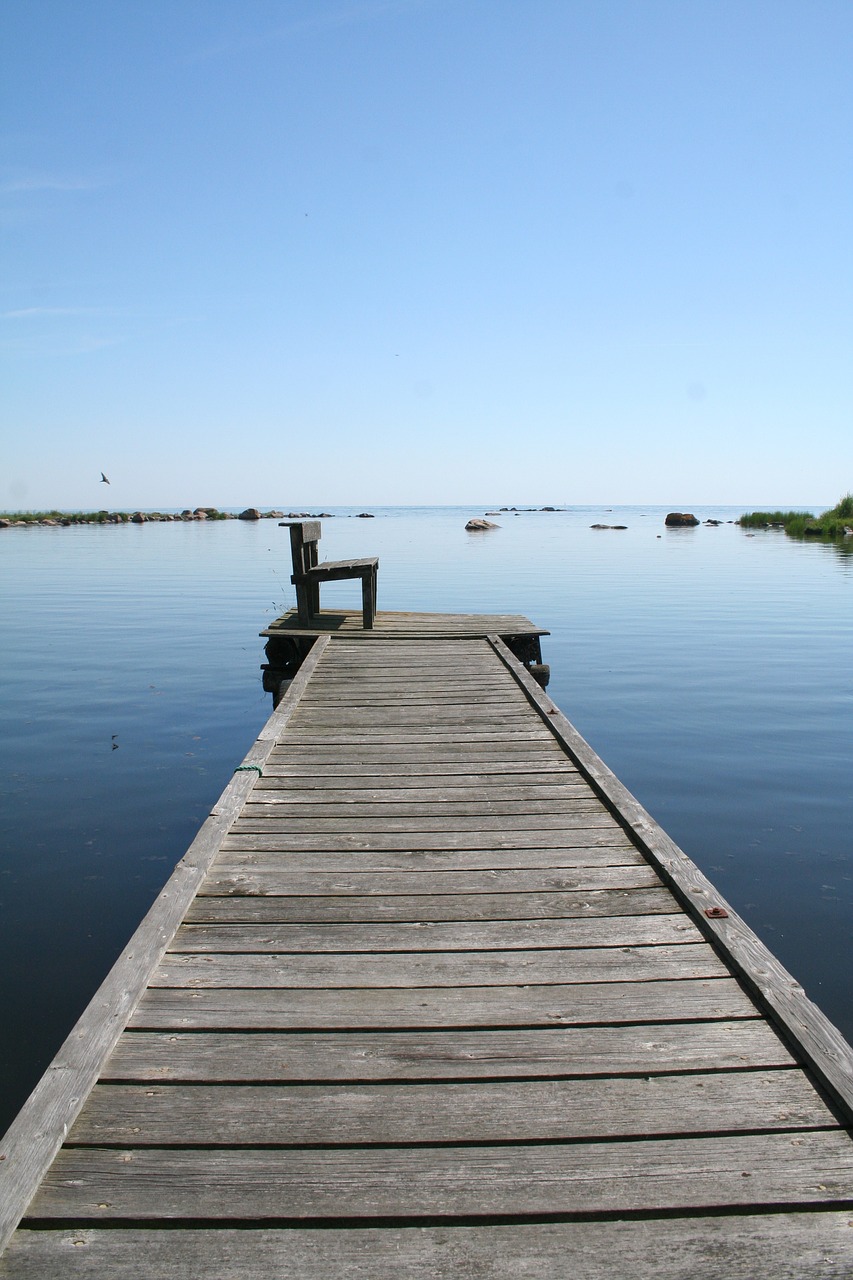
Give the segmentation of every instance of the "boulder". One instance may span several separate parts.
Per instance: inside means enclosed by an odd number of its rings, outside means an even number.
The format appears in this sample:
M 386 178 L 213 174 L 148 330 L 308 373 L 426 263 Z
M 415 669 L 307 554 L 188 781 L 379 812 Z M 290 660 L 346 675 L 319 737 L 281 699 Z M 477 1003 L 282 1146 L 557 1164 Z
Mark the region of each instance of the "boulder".
M 257 521 L 261 519 L 261 514 L 259 510 L 255 508 L 248 508 L 239 513 L 238 519 L 246 521 Z
M 375 518 L 372 513 L 363 512 L 358 514 L 357 518 L 364 519 Z
M 675 512 L 670 512 L 665 519 L 665 525 L 669 527 L 689 527 L 696 526 L 700 523 L 693 513 Z
M 137 511 L 130 518 L 132 523 L 139 524 L 147 522 L 148 518 L 144 513 Z
M 466 524 L 465 529 L 469 531 L 485 531 L 498 528 L 501 526 L 482 518 L 472 518 Z

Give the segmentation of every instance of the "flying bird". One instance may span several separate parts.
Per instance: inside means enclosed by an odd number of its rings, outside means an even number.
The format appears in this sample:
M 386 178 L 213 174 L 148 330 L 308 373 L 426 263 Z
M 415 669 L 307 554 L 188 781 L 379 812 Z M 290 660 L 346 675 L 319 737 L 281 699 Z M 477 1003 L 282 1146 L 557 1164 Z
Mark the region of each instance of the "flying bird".
M 101 474 L 101 482 L 104 483 L 110 484 L 110 482 L 106 476 L 102 471 Z

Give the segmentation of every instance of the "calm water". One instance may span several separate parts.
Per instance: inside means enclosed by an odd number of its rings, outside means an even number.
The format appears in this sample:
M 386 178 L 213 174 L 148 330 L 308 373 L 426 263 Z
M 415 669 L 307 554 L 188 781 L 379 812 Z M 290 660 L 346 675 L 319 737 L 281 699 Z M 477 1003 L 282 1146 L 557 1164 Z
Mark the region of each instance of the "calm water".
M 380 554 L 379 608 L 523 613 L 551 631 L 542 648 L 553 673 L 549 692 L 622 780 L 720 888 L 841 1029 L 853 1040 L 853 994 L 849 981 L 853 891 L 853 556 L 838 548 L 793 542 L 780 533 L 747 534 L 733 525 L 669 531 L 663 527 L 664 508 L 593 508 L 499 516 L 495 533 L 467 535 L 463 523 L 483 508 L 377 509 L 375 520 L 324 520 L 322 551 L 328 558 Z M 0 1131 L 9 1123 L 188 844 L 272 708 L 261 687 L 262 627 L 292 603 L 287 535 L 274 521 L 0 531 L 0 760 L 3 780 L 0 837 Z M 324 587 L 324 603 L 359 607 L 358 583 Z M 741 509 L 696 508 L 699 518 L 736 519 Z M 592 531 L 595 521 L 626 524 L 627 531 Z

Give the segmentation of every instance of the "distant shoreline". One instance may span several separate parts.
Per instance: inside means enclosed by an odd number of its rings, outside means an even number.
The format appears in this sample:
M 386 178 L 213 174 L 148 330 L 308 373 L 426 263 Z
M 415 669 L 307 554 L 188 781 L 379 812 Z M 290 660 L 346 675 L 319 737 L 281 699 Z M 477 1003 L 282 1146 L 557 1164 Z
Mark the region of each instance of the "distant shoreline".
M 12 513 L 0 513 L 0 529 L 19 527 L 68 527 L 75 526 L 141 524 L 152 522 L 178 523 L 235 520 L 254 522 L 267 519 L 290 520 L 335 518 L 331 512 L 286 512 L 279 510 L 262 511 L 256 508 L 247 508 L 240 512 L 227 512 L 211 507 L 191 509 L 186 509 L 179 513 L 134 511 L 63 512 L 54 510 L 42 512 Z M 356 518 L 374 518 L 369 512 L 360 513 Z

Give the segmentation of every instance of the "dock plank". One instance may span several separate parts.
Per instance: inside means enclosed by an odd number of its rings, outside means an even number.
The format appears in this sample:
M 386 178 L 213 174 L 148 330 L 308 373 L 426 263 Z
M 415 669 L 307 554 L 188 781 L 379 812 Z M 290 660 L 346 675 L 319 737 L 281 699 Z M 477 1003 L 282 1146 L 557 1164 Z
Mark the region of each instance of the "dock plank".
M 79 1146 L 235 1146 L 301 1146 L 521 1142 L 633 1138 L 768 1130 L 790 1132 L 835 1127 L 835 1118 L 800 1070 L 791 1069 L 603 1079 L 351 1085 L 175 1085 L 171 1084 L 97 1085 L 70 1132 L 69 1143 Z
M 449 894 L 439 896 L 404 894 L 389 897 L 378 893 L 368 896 L 287 896 L 283 893 L 252 894 L 248 885 L 225 896 L 201 891 L 187 910 L 187 920 L 270 922 L 411 922 L 578 918 L 664 914 L 672 912 L 674 900 L 669 891 L 662 888 L 586 889 L 577 892 Z
M 703 1276 L 733 1280 L 754 1280 L 761 1276 L 782 1280 L 848 1280 L 853 1271 L 853 1243 L 848 1211 L 800 1211 L 618 1220 L 498 1224 L 488 1226 L 445 1226 L 330 1228 L 173 1228 L 167 1232 L 134 1228 L 77 1227 L 21 1231 L 8 1260 L 13 1273 L 0 1267 L 0 1275 L 23 1280 L 42 1280 L 55 1272 L 70 1280 L 90 1280 L 94 1275 L 116 1280 L 139 1280 L 141 1256 L 157 1280 L 184 1280 L 193 1275 L 229 1280 L 344 1280 L 473 1280 L 516 1280 L 525 1274 L 540 1280 L 566 1280 L 567 1274 L 587 1280 L 611 1280 L 618 1275 L 674 1280 Z
M 423 871 L 386 871 L 379 877 L 368 869 L 363 872 L 300 872 L 289 867 L 286 859 L 266 854 L 223 850 L 205 880 L 205 893 L 219 893 L 224 885 L 245 893 L 247 883 L 253 884 L 253 892 L 268 893 L 277 891 L 291 897 L 312 896 L 423 895 L 521 893 L 655 887 L 661 883 L 657 874 L 643 862 L 627 856 L 624 863 L 617 865 L 512 869 Z
M 652 982 L 675 978 L 721 978 L 728 972 L 711 947 L 705 942 L 672 946 L 518 950 L 339 954 L 193 953 L 169 952 L 150 979 L 150 987 L 315 988 L 455 988 L 519 985 L 551 985 L 564 983 Z
M 752 1017 L 756 1007 L 734 979 L 720 978 L 661 981 L 439 988 L 340 988 L 323 990 L 290 988 L 148 988 L 127 1024 L 132 1028 L 189 1030 L 213 1029 L 274 1030 L 466 1028 L 603 1025 Z
M 541 830 L 537 828 L 472 830 L 455 829 L 443 831 L 410 831 L 354 832 L 343 830 L 315 834 L 292 832 L 280 821 L 269 820 L 262 830 L 256 831 L 257 819 L 250 824 L 235 823 L 223 846 L 223 852 L 294 853 L 314 851 L 345 852 L 410 851 L 414 853 L 426 851 L 516 850 L 545 849 L 580 850 L 597 845 L 611 847 L 620 830 L 602 820 L 597 825 L 568 824 L 563 828 Z
M 63 1148 L 37 1193 L 30 1212 L 30 1221 L 144 1219 L 291 1220 L 482 1215 L 486 1205 L 490 1215 L 594 1214 L 816 1204 L 825 1202 L 853 1204 L 853 1144 L 847 1134 L 836 1131 L 806 1131 L 798 1133 L 637 1141 L 522 1145 L 359 1148 L 357 1162 L 350 1149 L 292 1149 L 287 1152 L 253 1148 L 154 1149 Z
M 390 952 L 511 950 L 528 948 L 547 949 L 591 947 L 680 945 L 699 942 L 702 937 L 695 925 L 676 914 L 623 919 L 611 917 L 588 920 L 427 922 L 388 924 L 346 923 L 318 925 L 296 924 L 251 925 L 183 923 L 167 952 L 286 952 L 304 954 L 323 952 Z
M 794 1057 L 775 1032 L 753 1013 L 739 1020 L 702 1020 L 584 1027 L 538 1027 L 401 1031 L 345 1032 L 256 1031 L 248 1037 L 234 1031 L 133 1031 L 120 1038 L 101 1075 L 105 1081 L 226 1083 L 243 1082 L 344 1082 L 526 1078 L 569 1079 L 598 1076 L 670 1074 L 675 1071 L 728 1073 L 735 1070 L 794 1066 Z

